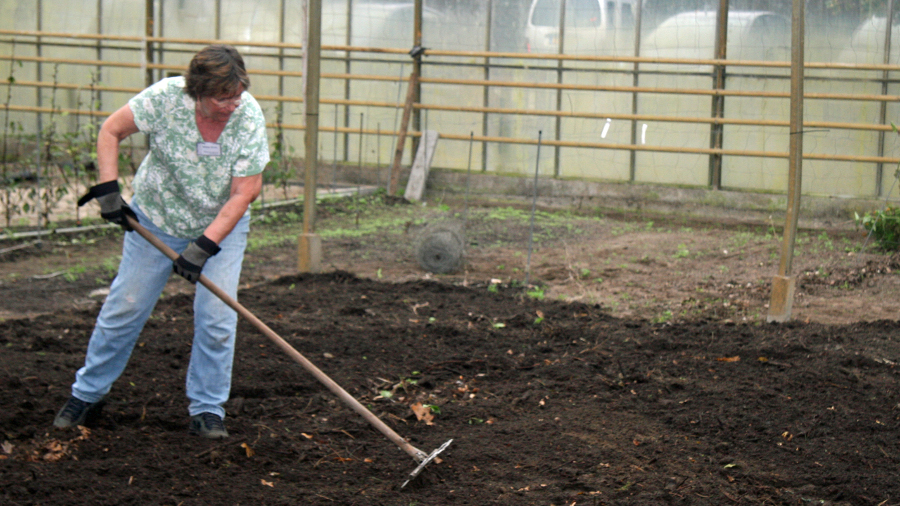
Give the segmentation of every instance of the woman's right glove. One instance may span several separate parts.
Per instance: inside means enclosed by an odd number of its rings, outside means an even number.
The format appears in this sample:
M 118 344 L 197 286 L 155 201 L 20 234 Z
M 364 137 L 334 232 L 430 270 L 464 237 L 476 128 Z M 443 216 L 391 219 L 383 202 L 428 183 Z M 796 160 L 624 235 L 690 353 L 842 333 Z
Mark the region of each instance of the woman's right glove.
M 173 271 L 190 282 L 195 284 L 199 279 L 202 268 L 208 258 L 218 253 L 221 249 L 215 242 L 203 235 L 196 240 L 191 242 L 177 259 L 173 262 Z
M 82 206 L 91 200 L 96 198 L 100 205 L 101 209 L 101 217 L 108 221 L 120 225 L 125 232 L 134 230 L 128 223 L 126 216 L 130 216 L 136 221 L 138 221 L 136 216 L 121 196 L 118 181 L 114 180 L 103 183 L 91 187 L 88 193 L 81 197 L 78 201 L 78 207 Z

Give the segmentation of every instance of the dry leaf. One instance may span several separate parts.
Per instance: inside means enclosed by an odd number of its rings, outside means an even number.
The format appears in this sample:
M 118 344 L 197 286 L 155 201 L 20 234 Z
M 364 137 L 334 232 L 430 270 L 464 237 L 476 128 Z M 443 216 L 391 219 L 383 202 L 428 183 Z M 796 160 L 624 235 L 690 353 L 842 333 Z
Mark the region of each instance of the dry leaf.
M 433 416 L 431 412 L 431 407 L 426 406 L 419 402 L 418 402 L 410 406 L 411 409 L 416 416 L 419 421 L 425 421 L 426 425 L 433 425 Z
M 4 441 L 1 445 L 0 443 L 0 448 L 3 452 L 7 454 L 11 454 L 14 447 L 9 441 Z
M 740 361 L 740 357 L 739 356 L 735 356 L 733 357 L 721 357 L 716 359 L 717 361 L 724 362 L 736 362 Z
M 48 442 L 41 448 L 35 452 L 36 461 L 38 460 L 42 460 L 50 462 L 55 462 L 60 460 L 66 456 L 69 445 L 58 440 L 52 440 Z M 41 451 L 45 452 L 42 456 L 38 456 Z
M 269 482 L 261 479 L 261 484 L 266 486 L 273 487 L 274 489 L 274 484 L 273 482 Z
M 301 435 L 308 439 L 313 439 L 314 436 L 305 433 L 301 433 Z
M 245 449 L 246 455 L 248 458 L 252 457 L 255 455 L 255 451 L 245 442 L 240 445 Z

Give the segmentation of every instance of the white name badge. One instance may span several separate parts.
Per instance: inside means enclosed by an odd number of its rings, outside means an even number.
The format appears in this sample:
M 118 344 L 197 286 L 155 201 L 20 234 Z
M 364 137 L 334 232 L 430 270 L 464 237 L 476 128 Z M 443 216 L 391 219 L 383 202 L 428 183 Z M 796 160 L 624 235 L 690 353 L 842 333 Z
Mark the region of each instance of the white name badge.
M 221 156 L 221 147 L 218 143 L 208 142 L 197 142 L 197 152 L 198 156 L 207 156 L 216 157 Z

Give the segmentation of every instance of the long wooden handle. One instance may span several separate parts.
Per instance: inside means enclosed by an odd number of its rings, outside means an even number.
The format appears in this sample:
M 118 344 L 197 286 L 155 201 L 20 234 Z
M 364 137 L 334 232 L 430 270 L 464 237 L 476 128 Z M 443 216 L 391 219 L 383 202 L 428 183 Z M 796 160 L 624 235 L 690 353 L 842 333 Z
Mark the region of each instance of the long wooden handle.
M 252 313 L 201 273 L 198 281 L 230 307 L 252 324 L 267 337 L 342 400 L 346 404 L 363 417 L 391 441 L 419 462 L 423 461 L 428 455 L 410 444 L 328 376 L 324 373 Z M 173 261 L 177 259 L 179 255 L 173 250 L 145 228 L 136 220 L 128 216 L 128 222 L 135 231 Z

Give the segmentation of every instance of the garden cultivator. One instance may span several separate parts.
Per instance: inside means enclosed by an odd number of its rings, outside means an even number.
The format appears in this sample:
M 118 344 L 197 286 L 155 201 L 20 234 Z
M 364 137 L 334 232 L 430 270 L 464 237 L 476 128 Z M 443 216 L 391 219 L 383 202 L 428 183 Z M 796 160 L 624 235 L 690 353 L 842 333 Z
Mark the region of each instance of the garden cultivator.
M 247 309 L 217 286 L 201 273 L 199 282 L 254 326 L 337 396 L 391 441 L 412 457 L 418 464 L 401 486 L 403 488 L 443 451 L 450 445 L 452 438 L 429 454 L 416 448 L 398 434 L 294 348 Z M 128 223 L 135 231 L 173 261 L 178 258 L 178 254 L 137 222 L 139 221 L 127 216 Z

